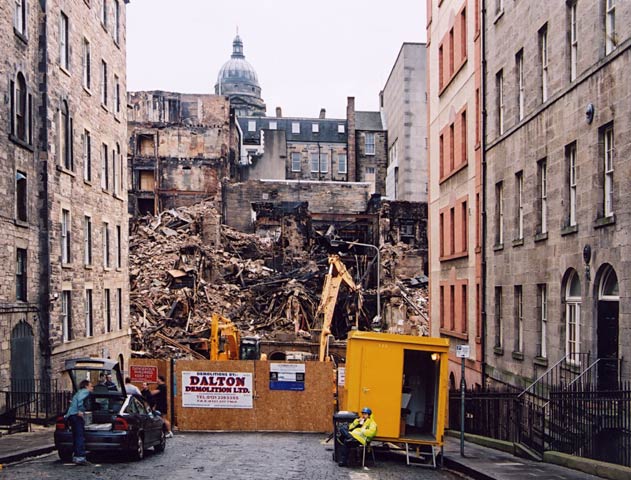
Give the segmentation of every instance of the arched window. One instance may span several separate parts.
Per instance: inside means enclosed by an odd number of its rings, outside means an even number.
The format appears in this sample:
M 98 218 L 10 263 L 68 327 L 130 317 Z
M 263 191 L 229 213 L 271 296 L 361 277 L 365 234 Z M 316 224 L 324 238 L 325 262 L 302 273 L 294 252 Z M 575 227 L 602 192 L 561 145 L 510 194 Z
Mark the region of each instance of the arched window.
M 32 96 L 28 91 L 26 81 L 23 74 L 20 71 L 16 76 L 15 81 L 11 80 L 10 85 L 11 109 L 11 135 L 14 140 L 18 140 L 20 143 L 32 145 Z
M 566 277 L 564 293 L 566 308 L 566 352 L 569 362 L 574 363 L 579 363 L 579 355 L 581 351 L 580 338 L 580 317 L 581 295 L 581 289 L 580 278 L 575 270 L 572 268 Z
M 68 103 L 64 100 L 62 103 L 60 115 L 60 161 L 63 167 L 68 170 L 73 170 L 72 145 L 72 120 L 69 113 Z

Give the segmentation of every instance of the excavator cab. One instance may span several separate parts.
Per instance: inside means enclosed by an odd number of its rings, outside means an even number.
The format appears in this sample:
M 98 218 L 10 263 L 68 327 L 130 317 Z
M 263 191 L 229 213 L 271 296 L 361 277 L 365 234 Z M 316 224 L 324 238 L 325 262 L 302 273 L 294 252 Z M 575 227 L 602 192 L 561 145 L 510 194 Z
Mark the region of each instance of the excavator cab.
M 239 358 L 242 360 L 257 360 L 261 359 L 260 343 L 260 339 L 257 337 L 242 337 L 240 347 Z

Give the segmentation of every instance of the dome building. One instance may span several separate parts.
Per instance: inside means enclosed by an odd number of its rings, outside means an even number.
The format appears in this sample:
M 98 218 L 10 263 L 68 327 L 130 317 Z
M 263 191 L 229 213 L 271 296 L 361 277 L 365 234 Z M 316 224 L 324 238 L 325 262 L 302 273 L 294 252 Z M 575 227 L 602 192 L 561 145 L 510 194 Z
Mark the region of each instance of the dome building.
M 240 116 L 265 116 L 266 106 L 261 97 L 261 89 L 258 82 L 258 77 L 253 67 L 245 58 L 243 51 L 243 43 L 238 33 L 233 42 L 233 52 L 230 58 L 220 69 L 215 87 L 215 94 L 229 96 L 230 104 L 234 109 L 236 114 Z

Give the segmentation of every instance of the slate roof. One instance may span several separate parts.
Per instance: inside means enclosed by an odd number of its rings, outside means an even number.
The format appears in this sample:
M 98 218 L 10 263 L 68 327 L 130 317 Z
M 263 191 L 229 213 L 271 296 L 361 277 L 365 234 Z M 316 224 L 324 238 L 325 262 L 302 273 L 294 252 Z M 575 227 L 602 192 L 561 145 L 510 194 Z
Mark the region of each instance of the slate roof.
M 383 127 L 380 112 L 369 112 L 355 111 L 356 119 L 356 130 L 369 131 L 377 131 L 384 130 Z
M 347 123 L 345 119 L 294 118 L 288 117 L 277 118 L 273 117 L 260 117 L 247 116 L 236 118 L 243 133 L 244 139 L 244 143 L 255 144 L 260 143 L 260 131 L 263 129 L 270 129 L 270 122 L 276 122 L 276 130 L 285 130 L 287 142 L 295 142 L 314 143 L 318 142 L 335 143 L 347 143 Z M 296 122 L 300 124 L 300 133 L 292 133 L 292 124 Z M 255 131 L 249 131 L 248 127 L 250 121 L 256 122 L 256 127 Z M 312 124 L 318 124 L 319 133 L 314 133 L 312 130 Z M 338 125 L 344 125 L 344 133 L 338 133 Z

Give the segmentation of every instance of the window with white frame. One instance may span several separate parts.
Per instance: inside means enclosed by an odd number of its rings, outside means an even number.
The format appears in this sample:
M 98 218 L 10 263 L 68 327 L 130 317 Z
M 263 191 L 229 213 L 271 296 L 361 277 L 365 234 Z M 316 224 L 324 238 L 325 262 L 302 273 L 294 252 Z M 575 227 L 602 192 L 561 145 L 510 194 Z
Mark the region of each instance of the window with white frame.
M 545 25 L 539 32 L 540 61 L 541 65 L 541 84 L 542 102 L 546 102 L 548 98 L 548 38 L 547 25 Z
M 111 293 L 109 287 L 104 290 L 104 321 L 105 333 L 112 332 L 112 312 Z
M 345 132 L 345 125 L 343 124 L 338 124 L 338 128 L 337 130 L 339 134 L 344 134 Z
M 72 122 L 69 110 L 68 103 L 64 100 L 61 107 L 60 114 L 60 128 L 59 132 L 60 152 L 60 164 L 67 170 L 74 170 L 73 160 L 72 137 L 73 139 Z
M 12 139 L 16 139 L 28 145 L 32 145 L 32 123 L 33 119 L 32 110 L 32 95 L 28 90 L 25 77 L 22 72 L 18 72 L 14 80 L 10 80 L 10 106 L 11 110 L 10 133 Z
M 122 290 L 121 288 L 117 288 L 117 326 L 118 330 L 122 330 L 123 326 L 123 307 Z
M 547 232 L 547 167 L 547 161 L 545 159 L 538 161 L 539 198 L 539 203 L 540 207 L 539 214 L 539 233 L 544 234 Z
M 252 120 L 249 120 L 248 123 L 248 131 L 251 132 L 255 132 L 256 130 L 256 121 Z
M 106 62 L 102 59 L 101 66 L 101 101 L 102 105 L 107 106 L 108 102 L 108 84 L 107 77 L 108 73 L 107 71 L 108 67 Z
M 577 19 L 577 3 L 575 1 L 569 5 L 569 18 L 570 26 L 569 24 L 570 58 L 570 81 L 575 81 L 577 74 L 578 50 Z
M 312 123 L 312 133 L 319 133 L 319 124 L 317 123 Z
M 299 134 L 300 132 L 300 123 L 298 122 L 292 122 L 292 134 Z
M 61 11 L 60 20 L 60 36 L 59 34 L 60 42 L 60 64 L 64 69 L 69 70 L 69 21 L 67 15 Z
M 15 194 L 15 219 L 24 223 L 28 222 L 28 188 L 26 172 L 16 171 Z
M 574 142 L 566 147 L 566 157 L 568 172 L 568 191 L 569 195 L 568 202 L 569 209 L 568 214 L 568 226 L 575 226 L 577 223 L 576 217 L 577 205 L 577 182 L 576 153 L 576 142 Z
M 120 225 L 116 225 L 116 268 L 118 269 L 122 268 L 122 230 Z
M 503 182 L 498 182 L 495 187 L 495 221 L 496 233 L 495 235 L 496 245 L 502 245 L 504 240 L 503 235 L 504 231 L 503 226 L 504 209 L 503 188 Z
M 84 266 L 92 266 L 92 220 L 90 216 L 85 216 L 84 219 Z
M 108 146 L 103 142 L 101 149 L 101 187 L 105 190 L 109 190 L 109 169 Z
M 89 130 L 84 130 L 83 141 L 83 177 L 84 181 L 88 182 L 92 182 L 92 172 L 91 149 L 91 134 Z
M 374 155 L 375 153 L 375 134 L 371 132 L 366 132 L 365 135 L 365 154 L 368 155 Z
M 61 256 L 62 264 L 69 264 L 71 260 L 71 243 L 70 239 L 71 229 L 71 223 L 70 211 L 62 208 L 61 223 Z
M 73 334 L 72 317 L 71 290 L 62 290 L 61 295 L 61 307 L 62 325 L 62 329 L 63 341 L 67 342 L 72 340 L 74 336 Z
M 612 52 L 616 48 L 617 44 L 617 35 L 615 29 L 615 0 L 605 0 L 606 4 L 605 32 L 606 42 L 605 49 L 605 53 L 608 54 Z
M 614 143 L 614 132 L 613 125 L 612 125 L 605 128 L 603 132 L 604 150 L 604 216 L 608 217 L 612 216 L 614 212 L 613 207 L 613 185 L 614 163 L 614 154 L 615 150 Z
M 272 130 L 277 130 L 277 121 L 269 121 L 269 129 Z
M 311 152 L 310 155 L 311 172 L 314 173 L 318 173 L 319 171 L 319 156 L 318 152 Z
M 496 75 L 497 102 L 497 116 L 498 134 L 501 135 L 504 133 L 504 93 L 503 72 L 501 69 Z
M 114 16 L 113 35 L 114 41 L 118 44 L 120 40 L 120 21 L 121 15 L 120 8 L 120 4 L 118 0 L 114 0 Z
M 90 43 L 87 38 L 83 38 L 83 54 L 82 58 L 83 70 L 83 85 L 87 90 L 91 90 L 91 47 Z
M 523 239 L 524 212 L 523 197 L 523 171 L 521 171 L 516 174 L 516 207 L 517 212 L 516 219 L 516 239 L 520 240 Z
M 120 87 L 120 83 L 118 75 L 114 75 L 114 110 L 116 114 L 119 114 L 121 109 Z
M 291 166 L 292 172 L 300 172 L 301 170 L 301 153 L 299 152 L 292 152 L 291 155 Z
M 103 241 L 103 266 L 106 268 L 110 268 L 110 233 L 109 224 L 105 222 L 103 225 L 103 233 L 102 237 Z
M 85 331 L 86 337 L 92 337 L 94 334 L 93 308 L 93 293 L 92 289 L 85 289 L 85 302 L 84 306 L 85 320 Z
M 321 153 L 320 156 L 320 172 L 323 173 L 328 173 L 329 170 L 328 167 L 329 158 L 328 153 Z
M 566 354 L 571 363 L 579 363 L 581 349 L 580 322 L 581 296 L 581 291 L 580 278 L 575 270 L 571 270 L 566 281 L 564 296 L 565 302 L 566 326 Z
M 502 287 L 497 287 L 496 285 L 495 289 L 495 303 L 494 308 L 495 312 L 495 325 L 495 338 L 494 347 L 497 349 L 501 349 L 503 346 L 503 333 L 502 310 Z
M 524 78 L 524 74 L 523 49 L 518 52 L 516 57 L 517 77 L 517 90 L 518 96 L 517 100 L 518 114 L 518 119 L 519 121 L 523 120 L 524 116 L 525 99 Z
M 338 154 L 338 173 L 342 174 L 346 174 L 347 172 L 348 167 L 347 162 L 347 154 L 345 153 L 340 153 L 342 154 Z
M 514 351 L 516 352 L 523 353 L 524 331 L 523 306 L 523 292 L 522 287 L 522 285 L 515 286 L 514 304 L 515 312 L 515 342 Z
M 21 35 L 26 37 L 27 27 L 27 0 L 15 0 L 14 25 L 15 31 Z
M 539 313 L 539 343 L 537 355 L 543 358 L 547 358 L 547 288 L 546 284 L 538 284 L 538 297 L 539 303 L 538 307 Z
M 102 26 L 107 29 L 108 22 L 107 21 L 108 13 L 108 9 L 107 0 L 101 0 L 101 16 L 100 14 Z

